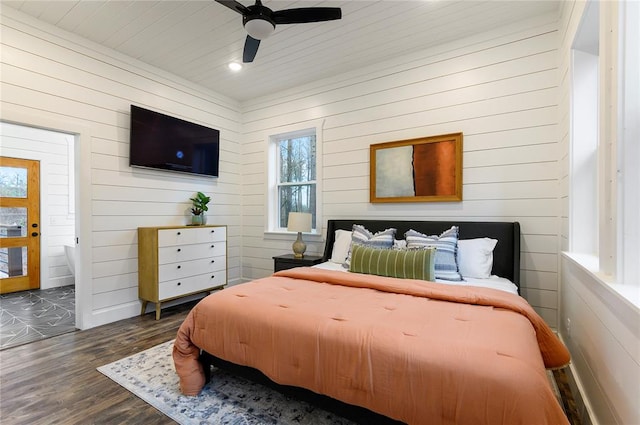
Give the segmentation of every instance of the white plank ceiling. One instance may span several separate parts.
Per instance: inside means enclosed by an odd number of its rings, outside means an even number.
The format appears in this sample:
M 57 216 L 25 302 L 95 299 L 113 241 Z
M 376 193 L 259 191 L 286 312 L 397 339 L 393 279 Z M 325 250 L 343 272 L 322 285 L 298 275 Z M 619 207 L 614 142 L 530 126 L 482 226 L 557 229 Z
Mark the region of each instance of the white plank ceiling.
M 229 71 L 228 62 L 241 61 L 245 35 L 241 15 L 211 0 L 174 1 L 132 0 L 64 0 L 50 1 L 28 0 L 16 1 L 2 0 L 1 7 L 12 7 L 43 21 L 233 98 L 241 101 L 268 94 L 400 56 L 459 38 L 466 37 L 503 25 L 558 10 L 558 1 L 549 0 L 473 1 L 468 0 L 396 1 L 278 1 L 264 0 L 262 4 L 274 10 L 311 6 L 342 7 L 343 19 L 336 21 L 291 25 L 280 25 L 270 37 L 262 42 L 255 60 L 238 72 Z M 246 6 L 253 4 L 253 0 L 239 0 Z

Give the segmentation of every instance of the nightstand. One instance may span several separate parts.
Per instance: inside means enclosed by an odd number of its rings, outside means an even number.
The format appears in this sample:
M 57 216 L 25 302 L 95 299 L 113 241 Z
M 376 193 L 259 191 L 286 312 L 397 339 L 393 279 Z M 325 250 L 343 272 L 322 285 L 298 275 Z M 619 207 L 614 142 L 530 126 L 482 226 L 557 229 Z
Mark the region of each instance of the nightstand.
M 274 260 L 274 272 L 294 268 L 294 267 L 311 266 L 322 262 L 322 256 L 314 255 L 306 255 L 302 258 L 295 258 L 293 254 L 286 254 L 272 257 Z

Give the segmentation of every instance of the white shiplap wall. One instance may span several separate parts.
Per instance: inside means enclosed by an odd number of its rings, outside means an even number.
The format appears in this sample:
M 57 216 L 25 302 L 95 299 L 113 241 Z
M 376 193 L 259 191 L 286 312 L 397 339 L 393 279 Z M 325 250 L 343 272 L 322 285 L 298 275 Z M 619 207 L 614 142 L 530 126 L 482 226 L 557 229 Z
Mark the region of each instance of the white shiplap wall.
M 139 314 L 140 304 L 137 294 L 137 226 L 185 224 L 188 220 L 189 198 L 198 190 L 212 195 L 209 223 L 228 225 L 229 281 L 237 281 L 240 274 L 240 197 L 239 144 L 241 120 L 238 103 L 132 59 L 37 21 L 10 8 L 2 8 L 1 65 L 2 119 L 80 134 L 77 150 L 80 186 L 79 204 L 80 270 L 76 285 L 81 314 L 78 318 L 79 326 L 86 328 Z M 221 130 L 221 150 L 220 177 L 215 180 L 165 172 L 133 169 L 128 165 L 129 104 L 135 104 Z
M 33 160 L 40 163 L 40 209 L 41 215 L 39 223 L 41 248 L 41 275 L 40 288 L 45 289 L 75 284 L 65 258 L 64 245 L 74 245 L 75 230 L 74 201 L 73 183 L 74 164 L 73 149 L 74 139 L 72 135 L 2 122 L 0 122 L 0 156 Z
M 270 256 L 289 251 L 291 241 L 265 238 L 266 138 L 280 128 L 323 120 L 323 220 L 334 218 L 378 218 L 433 219 L 458 218 L 462 220 L 519 221 L 522 226 L 522 293 L 551 326 L 557 326 L 558 262 L 557 242 L 559 223 L 557 142 L 557 18 L 555 14 L 506 26 L 473 38 L 458 41 L 409 55 L 398 61 L 378 64 L 275 95 L 243 103 L 244 131 L 242 151 L 243 177 L 243 279 L 268 275 L 274 266 Z M 463 203 L 425 203 L 369 204 L 369 144 L 461 131 L 464 133 Z M 323 243 L 308 243 L 310 252 L 322 252 Z
M 578 403 L 579 411 L 584 415 L 589 415 L 592 424 L 640 424 L 640 410 L 637 403 L 640 398 L 640 314 L 637 306 L 622 297 L 614 290 L 582 265 L 568 257 L 560 258 L 561 285 L 559 333 L 572 354 L 571 371 L 576 380 L 584 404 Z M 562 223 L 560 235 L 560 251 L 569 251 L 570 230 L 569 215 L 570 196 L 571 104 L 572 92 L 571 48 L 585 10 L 586 3 L 579 1 L 563 2 L 559 27 L 559 102 L 558 106 L 559 128 L 559 150 L 560 167 L 559 174 Z M 605 51 L 613 51 L 614 47 L 603 43 L 599 47 Z M 610 7 L 612 2 L 600 2 L 599 8 Z

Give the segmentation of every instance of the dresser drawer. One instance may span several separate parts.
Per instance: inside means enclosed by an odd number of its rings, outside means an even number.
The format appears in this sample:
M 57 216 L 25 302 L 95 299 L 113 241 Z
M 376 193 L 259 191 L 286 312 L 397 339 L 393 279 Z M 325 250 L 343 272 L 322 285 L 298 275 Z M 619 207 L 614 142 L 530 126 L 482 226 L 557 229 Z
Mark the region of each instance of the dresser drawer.
M 197 275 L 214 272 L 226 269 L 226 263 L 224 256 L 219 257 L 200 259 L 159 265 L 158 270 L 158 280 L 161 282 Z
M 210 258 L 224 256 L 226 252 L 226 242 L 222 241 L 216 241 L 207 243 L 188 245 L 179 245 L 162 247 L 158 249 L 158 262 L 160 265 L 197 259 Z
M 187 294 L 201 292 L 204 290 L 221 286 L 226 283 L 226 270 L 221 270 L 214 274 L 206 274 L 188 277 L 169 281 L 161 282 L 158 287 L 159 293 L 159 300 L 163 300 L 182 296 Z
M 199 227 L 197 228 L 163 229 L 158 230 L 158 247 L 192 244 L 211 242 L 222 241 L 226 240 L 226 227 Z

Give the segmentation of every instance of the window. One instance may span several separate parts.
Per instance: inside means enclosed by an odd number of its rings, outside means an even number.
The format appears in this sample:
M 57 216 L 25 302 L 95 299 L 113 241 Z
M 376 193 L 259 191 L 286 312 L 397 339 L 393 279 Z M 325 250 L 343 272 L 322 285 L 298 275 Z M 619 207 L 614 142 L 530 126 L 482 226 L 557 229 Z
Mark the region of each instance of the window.
M 640 104 L 639 33 L 637 22 L 640 17 L 640 8 L 637 2 L 589 2 L 573 44 L 571 128 L 570 251 L 594 257 L 594 270 L 609 282 L 635 288 L 635 292 L 622 291 L 635 302 L 640 302 L 639 284 L 640 272 L 640 220 L 637 212 L 640 207 L 640 171 L 637 165 L 640 161 L 639 133 L 637 116 Z
M 599 8 L 597 3 L 593 2 L 587 8 L 580 28 L 573 43 L 572 56 L 571 140 L 570 153 L 571 208 L 570 213 L 570 250 L 575 253 L 597 256 L 599 251 L 598 244 L 599 215 L 598 200 L 598 135 L 599 131 L 598 122 L 599 97 L 598 93 L 599 77 L 599 51 L 598 32 Z
M 268 194 L 269 226 L 268 230 L 272 232 L 281 232 L 286 231 L 289 212 L 307 212 L 312 214 L 312 233 L 320 232 L 319 211 L 318 182 L 319 160 L 320 156 L 317 127 L 296 130 L 274 135 L 269 137 L 269 187 Z
M 280 138 L 277 142 L 277 176 L 278 218 L 279 227 L 287 227 L 287 219 L 289 212 L 303 212 L 312 213 L 312 228 L 316 228 L 315 221 L 316 173 L 316 144 L 315 135 L 306 135 L 304 136 Z

